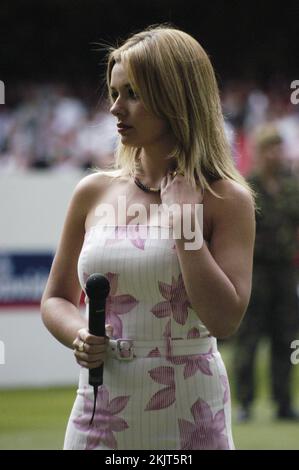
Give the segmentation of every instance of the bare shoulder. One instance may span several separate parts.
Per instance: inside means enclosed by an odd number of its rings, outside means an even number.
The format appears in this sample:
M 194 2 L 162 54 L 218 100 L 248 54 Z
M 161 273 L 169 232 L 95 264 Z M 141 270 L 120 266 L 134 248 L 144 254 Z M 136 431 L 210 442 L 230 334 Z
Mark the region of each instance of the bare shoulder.
M 88 209 L 95 199 L 102 195 L 107 186 L 112 180 L 114 176 L 104 171 L 98 171 L 98 172 L 90 174 L 82 178 L 77 185 L 74 191 L 74 197 L 79 206 L 88 210 Z
M 91 195 L 96 191 L 100 190 L 107 184 L 111 181 L 111 176 L 107 173 L 103 171 L 99 171 L 95 173 L 92 173 L 82 178 L 79 182 L 76 187 L 76 190 L 82 194 Z
M 230 200 L 232 201 L 240 198 L 245 201 L 249 202 L 253 202 L 251 195 L 247 189 L 241 184 L 235 181 L 226 179 L 221 179 L 212 183 L 211 188 L 218 194 L 226 200 Z
M 225 217 L 243 216 L 250 217 L 251 215 L 254 220 L 254 213 L 255 211 L 253 198 L 249 190 L 240 183 L 230 180 L 221 179 L 212 183 L 211 188 L 220 196 L 219 198 L 208 192 L 205 200 L 212 219 L 221 219 Z

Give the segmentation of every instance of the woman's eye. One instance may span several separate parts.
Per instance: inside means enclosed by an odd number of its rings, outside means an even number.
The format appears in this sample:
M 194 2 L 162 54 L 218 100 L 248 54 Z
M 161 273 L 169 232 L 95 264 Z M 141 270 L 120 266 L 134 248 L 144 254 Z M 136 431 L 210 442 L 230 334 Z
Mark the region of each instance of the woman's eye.
M 129 89 L 129 94 L 130 98 L 137 99 L 138 99 L 138 95 L 132 90 L 134 89 Z
M 138 97 L 134 91 L 132 90 L 134 89 L 128 89 L 128 94 L 127 96 L 131 99 L 137 100 L 138 98 Z M 112 92 L 110 95 L 111 98 L 114 103 L 117 99 L 118 97 L 119 96 L 117 92 Z

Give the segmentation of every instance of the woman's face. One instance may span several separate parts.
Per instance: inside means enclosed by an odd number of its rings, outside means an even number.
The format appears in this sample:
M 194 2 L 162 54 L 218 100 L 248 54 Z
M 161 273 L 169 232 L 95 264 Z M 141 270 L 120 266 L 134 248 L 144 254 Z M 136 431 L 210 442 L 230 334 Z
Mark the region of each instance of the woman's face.
M 110 112 L 118 119 L 117 127 L 121 137 L 122 144 L 140 148 L 167 142 L 171 137 L 170 129 L 165 121 L 149 113 L 144 107 L 141 101 L 132 88 L 129 82 L 125 69 L 121 63 L 116 63 L 113 67 L 111 75 L 110 87 L 110 91 L 113 102 Z

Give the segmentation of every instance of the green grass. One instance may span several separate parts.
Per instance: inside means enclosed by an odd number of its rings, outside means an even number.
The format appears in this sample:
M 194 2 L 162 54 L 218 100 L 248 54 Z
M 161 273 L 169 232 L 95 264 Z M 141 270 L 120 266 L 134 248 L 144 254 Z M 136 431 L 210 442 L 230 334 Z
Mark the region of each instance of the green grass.
M 69 414 L 71 410 L 76 391 L 76 385 L 72 388 L 43 389 L 25 390 L 0 390 L 0 449 L 14 450 L 25 449 L 62 449 L 64 434 Z M 294 449 L 299 450 L 299 423 L 295 424 L 273 420 L 274 410 L 273 405 L 269 399 L 268 364 L 268 349 L 265 342 L 259 351 L 256 370 L 258 387 L 258 396 L 254 409 L 254 418 L 251 422 L 239 425 L 235 423 L 236 407 L 234 396 L 234 388 L 231 347 L 227 344 L 222 344 L 220 348 L 227 367 L 232 389 L 233 409 L 233 432 L 236 449 Z M 299 364 L 294 370 L 294 390 L 299 390 Z
M 0 392 L 0 449 L 62 449 L 64 434 L 69 414 L 75 397 L 76 387 L 71 389 L 67 388 L 23 390 L 7 390 Z
M 219 346 L 227 369 L 230 381 L 232 397 L 232 410 L 233 434 L 235 445 L 237 449 L 274 450 L 299 450 L 299 422 L 295 423 L 290 421 L 278 421 L 274 419 L 276 409 L 274 404 L 269 397 L 271 397 L 269 368 L 269 349 L 268 344 L 265 340 L 259 348 L 256 360 L 256 368 L 255 372 L 256 380 L 256 391 L 257 397 L 253 407 L 253 419 L 246 423 L 239 424 L 236 422 L 237 408 L 235 393 L 235 384 L 233 370 L 232 348 L 228 344 L 224 343 Z M 299 364 L 293 368 L 293 395 L 295 400 L 295 404 L 299 409 L 299 396 L 297 392 L 299 389 Z

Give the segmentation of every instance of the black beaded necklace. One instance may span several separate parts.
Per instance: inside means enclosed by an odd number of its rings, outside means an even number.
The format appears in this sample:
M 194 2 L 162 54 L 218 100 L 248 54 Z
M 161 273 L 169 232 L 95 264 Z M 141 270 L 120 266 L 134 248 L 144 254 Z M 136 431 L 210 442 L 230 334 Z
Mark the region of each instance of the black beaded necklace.
M 142 190 L 145 192 L 149 193 L 151 192 L 155 193 L 159 193 L 160 192 L 160 188 L 152 188 L 143 184 L 137 177 L 137 176 L 134 175 L 134 181 L 137 186 Z

